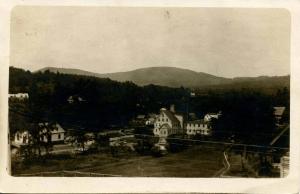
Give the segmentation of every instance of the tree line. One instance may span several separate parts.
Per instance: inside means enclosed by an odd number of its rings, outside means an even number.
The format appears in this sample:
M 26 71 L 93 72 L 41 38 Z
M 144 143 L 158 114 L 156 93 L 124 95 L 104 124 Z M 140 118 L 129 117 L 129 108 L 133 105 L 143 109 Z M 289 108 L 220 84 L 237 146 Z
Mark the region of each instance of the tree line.
M 67 74 L 54 73 L 47 71 L 34 73 L 21 69 L 10 67 L 9 86 L 9 93 L 25 92 L 29 94 L 29 99 L 25 102 L 20 102 L 11 100 L 9 104 L 10 109 L 15 111 L 9 111 L 9 123 L 11 132 L 13 133 L 18 130 L 23 129 L 33 123 L 45 122 L 57 122 L 63 126 L 68 126 L 82 130 L 92 130 L 97 131 L 114 126 L 124 127 L 128 125 L 130 120 L 134 118 L 139 114 L 157 113 L 162 106 L 167 108 L 172 104 L 176 104 L 176 110 L 183 113 L 194 112 L 201 119 L 206 113 L 222 111 L 222 117 L 213 123 L 214 130 L 223 136 L 228 136 L 235 133 L 241 141 L 250 142 L 256 142 L 267 141 L 265 137 L 256 134 L 271 134 L 275 133 L 275 123 L 273 113 L 273 106 L 285 106 L 289 113 L 289 88 L 285 87 L 280 88 L 274 93 L 266 93 L 259 90 L 243 88 L 220 91 L 209 90 L 204 93 L 200 93 L 195 96 L 190 96 L 191 90 L 183 87 L 177 88 L 172 88 L 154 85 L 138 86 L 131 82 L 121 82 L 113 81 L 109 79 Z M 67 100 L 72 96 L 75 100 L 71 103 Z M 288 113 L 285 119 L 287 123 L 289 119 Z

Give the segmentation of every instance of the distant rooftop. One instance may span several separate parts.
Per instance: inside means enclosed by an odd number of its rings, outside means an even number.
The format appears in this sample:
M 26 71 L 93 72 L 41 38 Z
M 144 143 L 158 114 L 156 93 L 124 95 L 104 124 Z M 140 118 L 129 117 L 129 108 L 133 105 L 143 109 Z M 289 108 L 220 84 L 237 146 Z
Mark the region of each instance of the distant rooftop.
M 282 116 L 286 108 L 287 107 L 274 107 L 274 115 L 277 116 Z

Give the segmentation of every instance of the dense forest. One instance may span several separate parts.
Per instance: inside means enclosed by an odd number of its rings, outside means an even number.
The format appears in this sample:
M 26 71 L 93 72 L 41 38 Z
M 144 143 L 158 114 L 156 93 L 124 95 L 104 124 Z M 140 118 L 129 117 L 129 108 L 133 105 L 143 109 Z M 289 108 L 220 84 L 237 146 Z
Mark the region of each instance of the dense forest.
M 162 106 L 167 108 L 172 104 L 176 104 L 176 110 L 183 113 L 194 112 L 200 118 L 204 117 L 204 113 L 222 111 L 222 118 L 213 126 L 220 131 L 227 131 L 226 135 L 232 132 L 243 134 L 251 134 L 254 136 L 259 133 L 273 133 L 275 129 L 274 125 L 273 106 L 286 106 L 289 113 L 289 88 L 284 86 L 280 87 L 270 92 L 269 88 L 262 88 L 256 89 L 252 87 L 223 88 L 222 90 L 216 90 L 212 87 L 204 90 L 198 89 L 195 96 L 191 96 L 191 89 L 182 87 L 174 88 L 153 85 L 139 86 L 131 82 L 121 82 L 113 81 L 107 78 L 100 78 L 85 76 L 55 73 L 49 71 L 32 73 L 32 72 L 21 69 L 10 67 L 9 86 L 9 93 L 14 93 L 25 92 L 29 94 L 29 99 L 25 102 L 20 102 L 11 100 L 9 105 L 10 109 L 9 113 L 10 129 L 13 132 L 17 130 L 24 129 L 28 123 L 49 122 L 57 122 L 67 128 L 75 128 L 85 130 L 100 130 L 114 126 L 128 126 L 129 121 L 134 118 L 139 114 L 157 113 Z M 71 95 L 76 100 L 72 103 L 67 102 Z M 287 114 L 285 120 L 289 119 Z
M 130 119 L 134 118 L 138 114 L 144 114 L 154 112 L 158 112 L 161 107 L 167 107 L 171 104 L 179 104 L 184 99 L 188 98 L 189 94 L 189 90 L 184 88 L 171 88 L 151 85 L 140 87 L 130 82 L 118 82 L 103 78 L 99 78 L 75 75 L 70 75 L 55 73 L 51 73 L 47 71 L 43 73 L 34 73 L 11 67 L 10 70 L 9 93 L 25 92 L 29 94 L 29 99 L 24 111 L 30 118 L 48 121 L 55 121 L 63 124 L 80 126 L 91 129 L 102 129 L 113 125 L 122 126 L 127 125 Z M 67 101 L 70 96 L 76 96 L 81 98 L 85 101 L 70 103 Z M 10 102 L 10 108 L 13 109 L 17 106 L 18 102 Z

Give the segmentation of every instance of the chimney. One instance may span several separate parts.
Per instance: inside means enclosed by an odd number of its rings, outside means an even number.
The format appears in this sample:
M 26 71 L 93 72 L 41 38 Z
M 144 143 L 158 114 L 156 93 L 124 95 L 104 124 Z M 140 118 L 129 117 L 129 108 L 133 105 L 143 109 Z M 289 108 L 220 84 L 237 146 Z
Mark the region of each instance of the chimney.
M 170 106 L 170 111 L 174 113 L 175 113 L 175 105 L 173 104 L 171 105 Z

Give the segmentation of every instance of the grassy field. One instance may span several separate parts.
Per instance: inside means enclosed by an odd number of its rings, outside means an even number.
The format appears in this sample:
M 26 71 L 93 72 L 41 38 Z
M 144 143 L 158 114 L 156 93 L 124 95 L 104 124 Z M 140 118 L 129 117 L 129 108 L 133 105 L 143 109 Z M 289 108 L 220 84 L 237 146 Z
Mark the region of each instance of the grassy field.
M 26 164 L 16 161 L 12 161 L 12 175 L 17 176 L 27 174 L 28 177 L 33 173 L 63 171 L 76 171 L 90 173 L 99 173 L 113 176 L 138 177 L 213 177 L 218 171 L 224 167 L 222 161 L 223 157 L 222 152 L 222 148 L 203 148 L 199 146 L 195 146 L 178 153 L 170 153 L 164 157 L 142 156 L 131 154 L 124 154 L 117 157 L 112 157 L 111 154 L 103 153 L 84 155 L 71 156 L 69 155 L 55 155 L 51 158 L 43 161 L 37 161 Z M 44 176 L 62 176 L 62 173 L 44 173 Z M 64 176 L 68 176 L 66 173 Z

